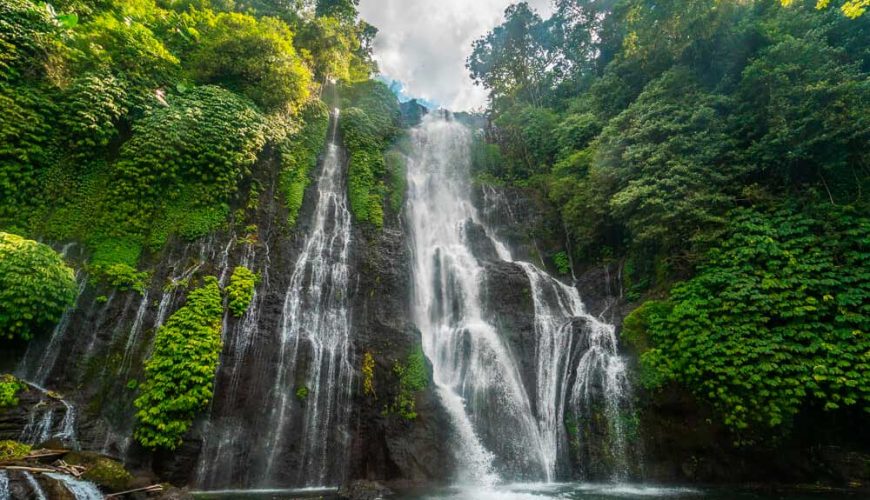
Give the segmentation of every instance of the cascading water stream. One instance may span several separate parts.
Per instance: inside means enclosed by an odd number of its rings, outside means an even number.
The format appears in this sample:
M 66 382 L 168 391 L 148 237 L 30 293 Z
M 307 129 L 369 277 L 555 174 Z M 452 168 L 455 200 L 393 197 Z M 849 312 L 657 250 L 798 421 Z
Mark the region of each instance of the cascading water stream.
M 493 326 L 485 321 L 479 296 L 483 277 L 482 265 L 474 256 L 464 233 L 468 223 L 482 224 L 471 202 L 469 180 L 470 130 L 455 121 L 429 116 L 413 133 L 415 148 L 408 165 L 409 200 L 407 213 L 414 237 L 415 275 L 415 318 L 423 336 L 424 351 L 432 363 L 437 390 L 459 436 L 462 479 L 480 484 L 504 480 L 555 480 L 569 450 L 564 418 L 569 410 L 577 417 L 588 416 L 598 388 L 603 395 L 615 479 L 624 477 L 626 457 L 624 434 L 618 412 L 628 405 L 628 385 L 624 363 L 618 354 L 614 328 L 587 314 L 577 289 L 558 281 L 531 263 L 514 260 L 507 245 L 485 230 L 500 260 L 520 266 L 529 280 L 534 307 L 535 361 L 534 387 L 524 388 L 516 363 Z M 500 440 L 485 441 L 480 437 L 489 425 L 501 427 Z M 574 321 L 578 318 L 584 327 L 575 332 Z
M 53 473 L 45 473 L 45 475 L 62 483 L 72 496 L 77 500 L 101 500 L 105 497 L 94 484 L 86 481 L 81 480 L 65 474 Z
M 305 368 L 302 378 L 306 394 L 302 406 L 301 427 L 298 431 L 300 464 L 296 481 L 299 486 L 319 486 L 340 483 L 344 478 L 346 462 L 344 454 L 349 442 L 348 424 L 352 386 L 352 366 L 350 358 L 350 316 L 347 298 L 348 282 L 348 263 L 351 235 L 351 216 L 348 206 L 342 156 L 335 138 L 339 113 L 337 109 L 333 112 L 331 136 L 317 185 L 318 193 L 311 227 L 301 253 L 298 257 L 285 295 L 280 332 L 278 366 L 269 400 L 271 411 L 264 447 L 267 452 L 263 485 L 274 483 L 282 455 L 286 450 L 289 425 L 297 396 L 297 368 Z
M 42 394 L 42 400 L 30 410 L 30 414 L 28 418 L 28 423 L 22 431 L 19 440 L 28 444 L 38 444 L 46 441 L 50 438 L 57 438 L 65 445 L 75 449 L 79 447 L 76 429 L 76 409 L 72 404 L 38 384 L 27 382 L 29 386 Z M 50 401 L 59 401 L 63 407 L 63 417 L 59 425 L 55 426 L 55 412 Z
M 35 478 L 30 472 L 25 471 L 22 473 L 31 490 L 31 493 L 36 500 L 48 500 L 42 488 Z
M 476 213 L 471 201 L 468 180 L 470 131 L 458 122 L 429 117 L 412 133 L 415 149 L 408 163 L 408 201 L 407 212 L 413 236 L 414 270 L 415 282 L 414 311 L 416 322 L 422 333 L 424 351 L 433 366 L 433 377 L 439 395 L 458 433 L 459 458 L 464 481 L 484 484 L 498 482 L 504 473 L 523 479 L 549 479 L 547 452 L 532 411 L 531 401 L 523 384 L 516 364 L 494 326 L 485 321 L 480 298 L 484 270 L 466 240 L 466 225 L 475 219 Z M 511 429 L 497 441 L 483 442 L 480 429 L 493 428 Z

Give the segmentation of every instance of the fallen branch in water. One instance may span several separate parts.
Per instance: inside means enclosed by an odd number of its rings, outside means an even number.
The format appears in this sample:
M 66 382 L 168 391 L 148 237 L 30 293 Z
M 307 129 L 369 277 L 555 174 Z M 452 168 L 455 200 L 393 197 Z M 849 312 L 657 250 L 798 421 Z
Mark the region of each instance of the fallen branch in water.
M 124 495 L 139 492 L 152 493 L 159 492 L 163 492 L 163 486 L 159 484 L 149 486 L 125 491 L 116 493 L 110 494 L 105 497 L 107 499 L 120 497 Z
M 38 467 L 18 466 L 8 465 L 10 466 L 0 465 L 0 469 L 11 470 L 17 470 L 29 472 L 42 473 L 50 473 L 59 472 L 59 470 L 54 468 L 42 468 Z

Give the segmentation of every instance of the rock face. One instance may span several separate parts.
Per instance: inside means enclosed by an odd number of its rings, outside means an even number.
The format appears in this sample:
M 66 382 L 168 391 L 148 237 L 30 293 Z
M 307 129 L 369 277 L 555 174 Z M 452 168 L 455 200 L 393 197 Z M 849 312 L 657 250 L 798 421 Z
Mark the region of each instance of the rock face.
M 24 377 L 59 392 L 74 410 L 75 445 L 120 459 L 142 476 L 184 485 L 200 485 L 212 464 L 220 485 L 239 487 L 263 485 L 254 451 L 264 440 L 263 416 L 269 411 L 269 396 L 278 361 L 277 345 L 288 281 L 310 226 L 317 184 L 309 186 L 297 226 L 290 231 L 283 222 L 287 215 L 276 189 L 278 163 L 274 152 L 266 150 L 253 173 L 264 190 L 252 215 L 201 241 L 172 241 L 161 253 L 146 256 L 146 266 L 154 271 L 146 292 L 118 291 L 79 276 L 83 290 L 73 311 L 52 338 L 35 339 L 16 368 L 12 357 L 0 355 L 0 371 L 16 370 Z M 346 480 L 362 480 L 344 490 L 348 498 L 374 498 L 387 492 L 373 480 L 409 485 L 448 482 L 457 472 L 450 444 L 453 430 L 431 380 L 425 388 L 412 394 L 416 417 L 408 420 L 393 409 L 402 389 L 395 367 L 421 347 L 421 335 L 413 323 L 411 249 L 402 215 L 387 208 L 382 229 L 353 224 L 348 295 L 351 322 L 352 400 L 347 449 L 331 450 L 348 464 Z M 816 479 L 843 485 L 868 482 L 868 431 L 859 415 L 838 420 L 816 414 L 793 433 L 811 438 L 747 450 L 735 448 L 708 408 L 676 388 L 650 395 L 634 384 L 639 428 L 629 444 L 643 453 L 637 478 L 658 482 L 703 482 L 757 480 L 802 481 Z M 233 267 L 244 264 L 262 275 L 255 311 L 242 318 L 226 317 L 223 350 L 213 404 L 204 411 L 178 449 L 155 451 L 140 448 L 131 438 L 135 423 L 134 397 L 156 329 L 184 304 L 186 292 L 206 275 L 218 276 L 224 284 Z M 481 186 L 474 193 L 482 220 L 465 226 L 466 239 L 485 269 L 481 300 L 489 322 L 496 326 L 516 360 L 524 386 L 534 387 L 536 345 L 533 298 L 528 277 L 520 265 L 500 260 L 487 230 L 508 244 L 515 258 L 530 261 L 556 275 L 553 256 L 562 249 L 564 237 L 554 212 L 539 196 L 527 190 Z M 618 326 L 632 305 L 622 298 L 619 262 L 585 269 L 573 279 L 588 313 Z M 17 439 L 38 414 L 54 414 L 48 436 L 55 439 L 70 408 L 32 388 L 21 393 L 19 407 L 0 410 L 0 439 Z M 298 435 L 293 437 L 278 468 L 288 471 L 299 470 Z M 20 474 L 9 477 L 12 498 L 27 498 L 29 484 Z M 593 449 L 573 470 L 559 470 L 560 477 L 575 478 L 580 468 L 599 462 Z M 304 397 L 292 405 L 291 425 L 299 429 Z M 44 486 L 52 498 L 65 498 L 61 487 L 46 480 Z M 415 121 L 423 110 L 407 106 L 406 120 Z M 585 345 L 578 341 L 570 358 L 575 363 Z M 85 259 L 74 246 L 69 255 L 74 261 Z M 589 330 L 579 318 L 573 331 Z M 821 421 L 828 427 L 822 434 L 813 425 Z M 635 365 L 637 353 L 627 353 Z M 296 392 L 298 383 L 285 389 Z

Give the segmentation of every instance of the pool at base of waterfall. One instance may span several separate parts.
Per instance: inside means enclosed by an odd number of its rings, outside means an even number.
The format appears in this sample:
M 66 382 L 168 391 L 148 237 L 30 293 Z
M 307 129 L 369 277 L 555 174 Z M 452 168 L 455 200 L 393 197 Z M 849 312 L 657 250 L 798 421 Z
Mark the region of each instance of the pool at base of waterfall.
M 861 492 L 856 491 L 792 487 L 774 488 L 765 486 L 755 487 L 688 487 L 642 484 L 615 483 L 515 483 L 486 487 L 468 487 L 456 486 L 448 487 L 434 491 L 423 491 L 401 494 L 394 498 L 402 500 L 445 499 L 466 500 L 530 500 L 554 498 L 572 500 L 608 500 L 653 498 L 689 500 L 700 499 L 727 500 L 756 500 L 778 499 L 801 500 L 842 499 L 864 498 Z
M 700 499 L 723 500 L 770 500 L 777 499 L 796 500 L 849 499 L 866 498 L 866 490 L 862 491 L 817 488 L 813 486 L 778 486 L 764 485 L 725 487 L 689 487 L 643 484 L 615 483 L 513 483 L 494 486 L 454 486 L 435 488 L 421 486 L 417 489 L 400 491 L 395 495 L 383 498 L 398 500 L 525 500 L 551 499 L 580 500 L 667 499 L 690 500 Z M 305 488 L 295 489 L 230 490 L 204 492 L 194 492 L 194 496 L 199 499 L 214 500 L 230 498 L 283 500 L 315 498 L 327 500 L 338 499 L 336 488 Z

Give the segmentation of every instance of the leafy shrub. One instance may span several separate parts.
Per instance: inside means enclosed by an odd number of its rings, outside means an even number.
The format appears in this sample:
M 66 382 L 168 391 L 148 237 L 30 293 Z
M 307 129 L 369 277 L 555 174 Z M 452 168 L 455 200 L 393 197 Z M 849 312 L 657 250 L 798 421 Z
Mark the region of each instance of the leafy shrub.
M 298 132 L 287 137 L 279 146 L 281 158 L 281 170 L 279 182 L 279 188 L 283 194 L 288 211 L 288 223 L 291 228 L 296 225 L 298 214 L 303 202 L 304 192 L 310 181 L 310 173 L 316 166 L 318 158 L 326 143 L 326 136 L 329 123 L 329 113 L 323 101 L 315 100 L 306 105 L 301 114 L 302 120 L 302 127 Z
M 726 424 L 736 430 L 762 430 L 786 424 L 808 401 L 820 402 L 828 410 L 859 404 L 870 411 L 870 341 L 866 334 L 870 326 L 866 299 L 870 292 L 870 256 L 865 245 L 870 237 L 870 220 L 851 209 L 826 209 L 813 213 L 782 209 L 769 213 L 741 208 L 731 214 L 730 232 L 719 248 L 710 251 L 695 277 L 673 287 L 668 302 L 643 307 L 644 318 L 636 323 L 645 324 L 653 347 L 642 356 L 645 385 L 656 387 L 670 380 L 680 382 L 720 410 Z M 630 335 L 638 335 L 632 332 L 634 321 L 627 321 Z
M 351 107 L 343 111 L 339 122 L 345 147 L 349 153 L 348 180 L 348 194 L 351 211 L 357 220 L 367 222 L 379 227 L 383 226 L 383 208 L 387 191 L 384 181 L 387 172 L 384 153 L 396 135 L 399 115 L 398 103 L 395 97 L 382 82 L 364 82 L 358 84 L 341 87 L 342 103 Z
M 228 308 L 233 315 L 240 318 L 248 309 L 252 300 L 259 277 L 249 269 L 243 266 L 238 266 L 234 270 L 229 283 L 226 288 L 226 292 L 228 299 Z
M 421 391 L 428 386 L 429 375 L 426 367 L 425 358 L 422 348 L 418 346 L 408 357 L 405 363 L 398 362 L 394 363 L 393 371 L 399 382 L 399 390 L 389 411 L 396 414 L 407 420 L 413 420 L 417 418 L 415 397 L 417 392 Z
M 687 70 L 677 67 L 649 85 L 632 105 L 608 124 L 602 132 L 595 166 L 602 181 L 613 179 L 594 199 L 591 203 L 608 205 L 615 219 L 628 228 L 636 245 L 653 244 L 666 248 L 682 245 L 700 229 L 723 224 L 721 216 L 733 196 L 729 193 L 742 171 L 730 155 L 736 143 L 726 132 L 723 116 L 726 103 L 722 97 L 704 93 Z
M 202 287 L 191 292 L 184 307 L 175 312 L 156 334 L 152 353 L 145 364 L 145 380 L 140 387 L 141 392 L 136 401 L 138 424 L 134 436 L 145 447 L 174 449 L 182 442 L 182 438 L 189 429 L 197 413 L 207 406 L 213 395 L 213 384 L 222 346 L 221 335 L 222 301 L 220 288 L 216 277 L 207 277 Z
M 126 80 L 132 83 L 134 92 L 139 98 L 137 104 L 141 106 L 145 93 L 152 93 L 154 89 L 167 85 L 178 76 L 180 68 L 178 58 L 170 52 L 163 43 L 139 16 L 130 15 L 108 10 L 81 26 L 75 39 L 78 56 L 75 62 L 79 69 L 86 71 L 123 75 Z
M 112 201 L 124 227 L 132 234 L 143 234 L 162 207 L 180 204 L 189 207 L 202 207 L 219 205 L 237 190 L 237 183 L 243 175 L 247 174 L 265 140 L 261 116 L 248 102 L 226 90 L 212 86 L 197 88 L 171 99 L 171 106 L 158 108 L 150 112 L 133 126 L 133 138 L 122 147 L 119 160 L 114 166 L 116 182 L 112 189 Z
M 571 270 L 570 265 L 570 260 L 566 251 L 560 251 L 553 255 L 553 261 L 556 267 L 559 274 L 565 275 L 569 274 Z
M 0 232 L 0 338 L 28 340 L 57 322 L 66 308 L 72 305 L 76 292 L 76 286 L 73 270 L 68 267 L 57 253 L 48 246 L 12 234 Z
M 110 74 L 89 74 L 77 79 L 66 93 L 66 99 L 61 121 L 65 127 L 72 146 L 84 153 L 94 148 L 107 146 L 111 140 L 118 135 L 117 123 L 127 112 L 125 81 Z
M 98 281 L 122 291 L 135 291 L 141 294 L 145 293 L 150 275 L 147 271 L 138 272 L 135 268 L 123 263 L 116 263 L 112 264 L 100 264 L 92 265 L 90 269 Z
M 38 84 L 25 84 L 13 86 L 0 81 L 0 155 L 0 223 L 6 228 L 12 228 L 20 232 L 24 231 L 24 213 L 35 205 L 40 181 L 38 173 L 40 168 L 50 163 L 52 159 L 52 144 L 55 135 L 52 128 L 50 118 L 56 107 L 52 100 L 53 92 Z
M 312 76 L 298 56 L 293 45 L 293 33 L 287 25 L 277 19 L 269 18 L 258 19 L 248 15 L 236 13 L 220 13 L 216 17 L 213 25 L 208 27 L 202 34 L 199 48 L 191 57 L 190 63 L 193 75 L 198 82 L 223 85 L 248 97 L 267 111 L 298 107 L 307 99 Z
M 47 9 L 41 7 L 29 0 L 4 0 L 0 5 L 0 78 L 4 79 L 13 76 L 17 76 L 29 69 L 38 71 L 40 62 L 45 62 L 54 47 L 52 40 L 57 28 Z
M 0 408 L 18 406 L 19 401 L 17 396 L 18 392 L 26 388 L 26 385 L 11 374 L 0 375 Z
M 363 391 L 366 396 L 373 396 L 376 398 L 374 383 L 374 373 L 375 363 L 373 355 L 371 352 L 365 351 L 361 368 L 361 370 L 363 377 Z
M 300 386 L 295 390 L 295 395 L 298 400 L 302 401 L 306 400 L 310 392 L 308 387 L 304 386 Z
M 396 151 L 390 151 L 385 156 L 385 160 L 388 184 L 387 183 L 388 193 L 389 205 L 394 213 L 399 213 L 404 203 L 407 189 L 406 162 L 405 156 Z

